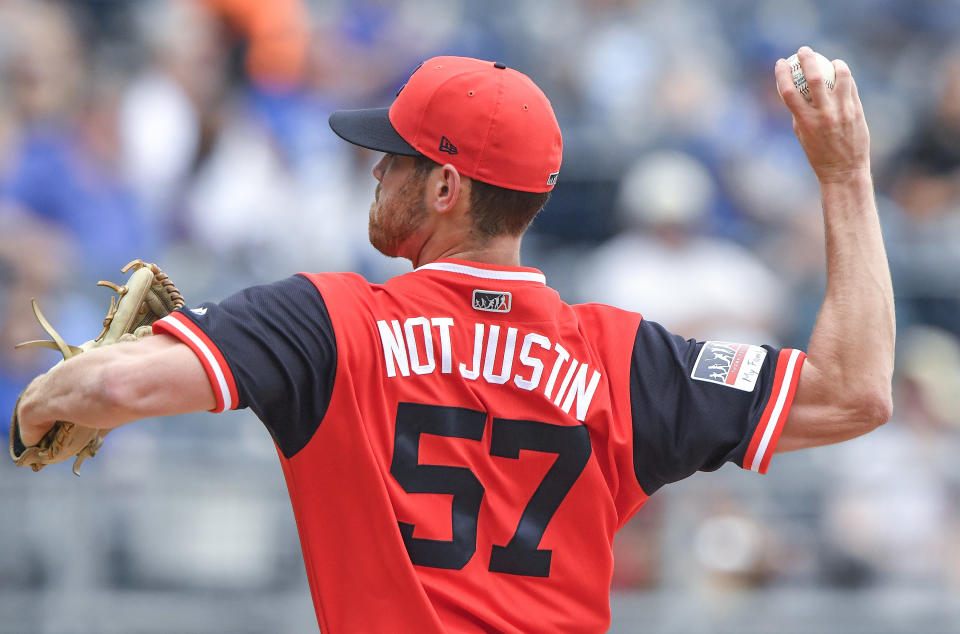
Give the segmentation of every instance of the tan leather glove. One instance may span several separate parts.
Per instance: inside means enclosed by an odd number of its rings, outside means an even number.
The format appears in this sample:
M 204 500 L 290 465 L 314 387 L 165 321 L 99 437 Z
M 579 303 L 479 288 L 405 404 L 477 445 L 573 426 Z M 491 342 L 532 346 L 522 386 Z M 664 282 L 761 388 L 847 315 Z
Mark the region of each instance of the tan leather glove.
M 53 340 L 32 341 L 19 344 L 16 348 L 41 346 L 59 350 L 64 358 L 58 363 L 63 363 L 75 356 L 91 349 L 119 342 L 134 340 L 152 334 L 152 323 L 184 305 L 183 297 L 170 279 L 156 264 L 145 263 L 138 259 L 127 264 L 120 272 L 126 273 L 132 269 L 133 273 L 125 285 L 119 286 L 111 282 L 101 281 L 97 285 L 109 287 L 118 295 L 112 298 L 100 335 L 79 346 L 68 345 L 43 316 L 36 301 L 32 302 L 34 312 L 40 324 Z M 11 419 L 10 438 L 10 456 L 18 466 L 30 466 L 35 472 L 47 465 L 75 458 L 73 470 L 76 475 L 84 459 L 95 456 L 109 430 L 90 428 L 59 420 L 35 446 L 24 446 L 21 439 L 18 421 L 19 397 Z

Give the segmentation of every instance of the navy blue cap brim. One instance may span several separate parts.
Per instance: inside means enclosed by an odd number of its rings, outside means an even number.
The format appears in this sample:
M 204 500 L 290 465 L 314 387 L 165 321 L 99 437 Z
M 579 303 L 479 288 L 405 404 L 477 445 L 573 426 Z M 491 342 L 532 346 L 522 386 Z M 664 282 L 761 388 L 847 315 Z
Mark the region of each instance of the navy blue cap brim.
M 402 138 L 392 125 L 388 117 L 389 108 L 374 108 L 376 109 L 344 110 L 332 113 L 329 118 L 329 125 L 338 136 L 351 143 L 366 148 L 387 153 L 414 156 L 421 154 Z

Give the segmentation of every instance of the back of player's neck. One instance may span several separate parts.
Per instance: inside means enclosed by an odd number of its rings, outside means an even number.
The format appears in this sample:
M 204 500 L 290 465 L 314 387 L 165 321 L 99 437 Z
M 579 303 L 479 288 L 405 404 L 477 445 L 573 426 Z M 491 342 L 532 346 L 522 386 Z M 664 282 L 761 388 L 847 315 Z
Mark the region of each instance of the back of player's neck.
M 520 266 L 520 236 L 504 236 L 489 239 L 482 245 L 460 245 L 432 254 L 421 253 L 422 257 L 413 263 L 415 268 L 431 262 L 443 259 L 455 259 L 502 266 Z

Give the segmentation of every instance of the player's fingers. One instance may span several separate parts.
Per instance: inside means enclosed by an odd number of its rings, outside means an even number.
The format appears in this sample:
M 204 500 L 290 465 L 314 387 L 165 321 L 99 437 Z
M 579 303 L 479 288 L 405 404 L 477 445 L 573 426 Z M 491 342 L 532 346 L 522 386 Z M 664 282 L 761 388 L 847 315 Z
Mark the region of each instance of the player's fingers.
M 836 76 L 834 90 L 838 96 L 843 97 L 852 96 L 856 94 L 856 87 L 850 69 L 844 60 L 840 59 L 832 60 Z
M 781 58 L 777 60 L 775 67 L 775 75 L 778 91 L 783 102 L 790 110 L 793 114 L 797 114 L 801 108 L 805 105 L 805 100 L 796 88 L 790 67 L 785 59 Z
M 22 444 L 26 447 L 37 445 L 50 429 L 54 426 L 55 422 L 51 422 L 40 424 L 19 424 L 19 434 Z
M 833 62 L 836 74 L 836 84 L 834 90 L 841 106 L 841 112 L 846 118 L 863 117 L 863 109 L 859 99 L 857 87 L 851 72 L 847 64 L 843 60 L 839 59 Z
M 803 46 L 798 49 L 797 54 L 801 68 L 805 78 L 809 92 L 811 103 L 816 107 L 822 106 L 826 101 L 826 90 L 825 79 L 817 61 L 814 51 L 808 46 Z

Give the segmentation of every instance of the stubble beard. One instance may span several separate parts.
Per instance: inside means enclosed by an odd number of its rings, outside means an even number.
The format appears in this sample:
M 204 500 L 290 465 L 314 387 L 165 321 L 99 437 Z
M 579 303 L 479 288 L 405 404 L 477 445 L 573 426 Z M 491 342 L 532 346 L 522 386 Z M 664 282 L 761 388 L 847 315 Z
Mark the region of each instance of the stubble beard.
M 419 230 L 427 216 L 427 209 L 423 199 L 423 180 L 412 176 L 401 186 L 388 208 L 381 205 L 380 196 L 381 188 L 378 184 L 374 200 L 371 204 L 369 214 L 368 235 L 371 245 L 380 252 L 390 257 L 399 257 L 402 245 L 406 242 Z

